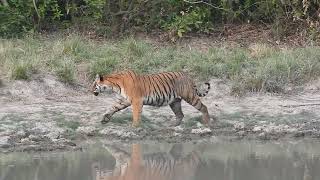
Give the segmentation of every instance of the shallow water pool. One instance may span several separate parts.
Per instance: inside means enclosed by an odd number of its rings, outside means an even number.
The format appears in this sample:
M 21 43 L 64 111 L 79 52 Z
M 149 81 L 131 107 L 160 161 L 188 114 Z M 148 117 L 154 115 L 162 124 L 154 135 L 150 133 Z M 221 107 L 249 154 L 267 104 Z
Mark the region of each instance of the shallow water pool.
M 206 143 L 168 144 L 154 143 L 133 144 L 98 142 L 89 144 L 81 151 L 70 152 L 20 153 L 0 154 L 0 180 L 105 180 L 109 179 L 134 180 L 320 180 L 320 142 L 311 140 L 275 142 L 237 141 L 217 141 Z

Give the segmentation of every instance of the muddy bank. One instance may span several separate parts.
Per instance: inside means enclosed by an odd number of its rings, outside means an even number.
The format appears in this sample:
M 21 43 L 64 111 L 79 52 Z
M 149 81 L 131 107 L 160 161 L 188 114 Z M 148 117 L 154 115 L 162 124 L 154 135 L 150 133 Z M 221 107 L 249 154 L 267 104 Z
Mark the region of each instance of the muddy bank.
M 315 82 L 297 90 L 290 89 L 286 95 L 266 94 L 252 94 L 241 98 L 230 96 L 230 86 L 225 82 L 218 80 L 211 80 L 212 88 L 207 96 L 202 99 L 203 103 L 207 105 L 210 113 L 216 117 L 219 121 L 210 123 L 210 127 L 205 127 L 199 122 L 201 115 L 196 109 L 183 102 L 182 107 L 185 117 L 181 126 L 169 128 L 170 122 L 174 120 L 174 115 L 168 106 L 159 108 L 144 106 L 141 128 L 131 128 L 131 109 L 129 108 L 115 115 L 110 123 L 103 125 L 99 122 L 103 115 L 114 101 L 110 95 L 94 96 L 88 92 L 84 85 L 67 86 L 57 80 L 54 76 L 46 75 L 38 75 L 30 81 L 22 81 L 4 82 L 0 89 L 0 152 L 23 151 L 50 151 L 62 149 L 67 150 L 76 150 L 80 148 L 79 142 L 89 139 L 100 138 L 107 140 L 136 141 L 144 141 L 148 140 L 170 142 L 180 142 L 195 141 L 203 139 L 210 140 L 220 137 L 230 140 L 241 139 L 274 140 L 288 138 L 320 138 L 320 113 L 316 102 L 320 102 L 320 82 Z

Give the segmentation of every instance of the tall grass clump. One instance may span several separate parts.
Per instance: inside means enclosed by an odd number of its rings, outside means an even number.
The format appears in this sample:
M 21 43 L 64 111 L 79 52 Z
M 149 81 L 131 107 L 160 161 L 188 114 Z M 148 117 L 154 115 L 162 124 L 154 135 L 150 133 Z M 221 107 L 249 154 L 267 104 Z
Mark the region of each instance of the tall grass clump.
M 65 60 L 65 61 L 59 63 L 59 64 L 55 69 L 55 71 L 60 81 L 61 81 L 65 83 L 72 84 L 74 82 L 75 78 L 75 66 L 74 62 L 69 60 Z
M 243 68 L 238 76 L 233 79 L 233 92 L 236 94 L 245 92 L 249 91 L 258 92 L 274 92 L 276 93 L 283 92 L 287 85 L 293 85 L 303 85 L 302 84 L 315 79 L 319 77 L 320 73 L 320 58 L 319 47 L 308 47 L 310 48 L 305 48 L 286 50 L 279 51 L 275 52 L 271 55 L 262 58 L 256 59 L 252 59 L 251 66 L 246 68 Z
M 13 79 L 18 80 L 18 79 L 25 80 L 30 79 L 31 75 L 37 72 L 37 67 L 39 64 L 40 57 L 39 54 L 39 47 L 41 46 L 40 42 L 34 39 L 27 37 L 23 39 L 2 40 L 0 44 L 0 59 L 1 70 L 3 71 L 3 75 L 7 75 Z
M 119 44 L 129 58 L 140 58 L 144 56 L 151 50 L 149 45 L 146 42 L 137 40 L 132 38 L 129 38 L 120 43 Z
M 25 63 L 18 63 L 14 64 L 11 70 L 11 78 L 15 80 L 28 80 L 35 70 L 33 68 L 31 64 Z
M 95 77 L 96 74 L 102 75 L 107 74 L 109 74 L 115 71 L 117 66 L 119 63 L 119 62 L 116 57 L 110 56 L 108 56 L 104 58 L 99 58 L 92 61 L 90 65 L 89 74 L 91 78 Z
M 64 40 L 63 45 L 63 53 L 67 55 L 72 55 L 75 61 L 76 62 L 80 62 L 88 60 L 93 56 L 95 52 L 95 48 L 92 42 L 89 40 L 77 35 L 73 35 Z

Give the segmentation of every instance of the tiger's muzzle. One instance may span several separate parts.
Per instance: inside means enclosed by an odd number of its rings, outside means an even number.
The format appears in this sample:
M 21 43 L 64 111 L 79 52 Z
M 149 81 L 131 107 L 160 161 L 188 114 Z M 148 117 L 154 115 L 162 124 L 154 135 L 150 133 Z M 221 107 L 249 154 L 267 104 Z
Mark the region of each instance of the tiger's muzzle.
M 96 87 L 94 91 L 93 92 L 94 95 L 97 96 L 98 96 L 100 92 L 100 88 Z

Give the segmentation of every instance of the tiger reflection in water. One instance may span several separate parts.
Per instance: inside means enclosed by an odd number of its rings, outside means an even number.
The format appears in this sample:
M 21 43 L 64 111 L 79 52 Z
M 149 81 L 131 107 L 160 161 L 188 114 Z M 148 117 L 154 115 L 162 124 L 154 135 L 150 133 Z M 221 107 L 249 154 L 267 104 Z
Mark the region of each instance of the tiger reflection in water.
M 182 149 L 179 149 L 179 145 L 175 146 L 171 149 L 170 154 L 166 153 L 161 153 L 146 155 L 142 155 L 141 148 L 140 144 L 133 144 L 131 148 L 131 156 L 122 151 L 118 149 L 107 147 L 110 153 L 115 157 L 116 161 L 115 169 L 111 172 L 105 172 L 98 166 L 95 167 L 95 179 L 98 180 L 189 180 L 194 179 L 195 174 L 198 167 L 202 162 L 199 156 L 196 152 L 192 152 L 184 157 L 178 157 Z

